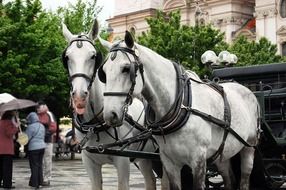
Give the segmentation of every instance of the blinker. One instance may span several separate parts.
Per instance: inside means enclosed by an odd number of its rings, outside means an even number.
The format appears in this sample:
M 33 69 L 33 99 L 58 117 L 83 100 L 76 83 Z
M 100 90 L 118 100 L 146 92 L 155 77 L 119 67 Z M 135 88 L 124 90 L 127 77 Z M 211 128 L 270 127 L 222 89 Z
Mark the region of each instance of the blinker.
M 134 53 L 138 58 L 139 56 L 139 52 L 137 48 L 134 49 Z
M 111 58 L 112 61 L 116 58 L 117 54 L 116 50 L 115 52 L 112 53 L 110 58 Z

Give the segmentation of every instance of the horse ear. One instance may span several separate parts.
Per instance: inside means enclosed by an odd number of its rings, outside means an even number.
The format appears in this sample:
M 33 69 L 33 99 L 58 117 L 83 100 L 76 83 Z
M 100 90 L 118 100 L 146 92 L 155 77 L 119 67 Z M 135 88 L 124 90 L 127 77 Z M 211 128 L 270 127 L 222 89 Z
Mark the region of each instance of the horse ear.
M 97 20 L 98 19 L 95 19 L 91 28 L 88 34 L 89 39 L 90 39 L 94 40 L 97 36 L 99 31 L 99 24 Z
M 133 48 L 134 44 L 134 40 L 132 34 L 128 31 L 126 31 L 125 36 L 125 42 L 127 46 L 127 47 L 132 48 Z
M 62 24 L 62 31 L 65 38 L 69 43 L 73 37 L 73 34 L 72 34 L 64 23 L 63 21 Z
M 112 45 L 112 43 L 103 39 L 98 35 L 98 39 L 101 44 L 102 45 L 109 51 L 111 49 Z

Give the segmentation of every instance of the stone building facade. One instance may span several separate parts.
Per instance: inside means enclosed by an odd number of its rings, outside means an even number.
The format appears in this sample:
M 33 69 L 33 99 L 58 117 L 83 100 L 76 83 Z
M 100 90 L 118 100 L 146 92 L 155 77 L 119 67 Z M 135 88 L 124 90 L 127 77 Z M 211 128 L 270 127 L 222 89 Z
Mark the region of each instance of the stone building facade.
M 211 23 L 216 28 L 225 33 L 225 41 L 231 43 L 237 36 L 242 34 L 251 39 L 259 40 L 262 36 L 268 38 L 273 44 L 277 44 L 279 54 L 286 55 L 286 0 L 115 0 L 115 9 L 114 16 L 107 20 L 114 33 L 114 36 L 122 36 L 126 30 L 130 30 L 138 34 L 149 29 L 145 18 L 155 15 L 157 9 L 167 12 L 174 10 L 180 9 L 181 15 L 181 24 L 191 25 L 207 23 Z

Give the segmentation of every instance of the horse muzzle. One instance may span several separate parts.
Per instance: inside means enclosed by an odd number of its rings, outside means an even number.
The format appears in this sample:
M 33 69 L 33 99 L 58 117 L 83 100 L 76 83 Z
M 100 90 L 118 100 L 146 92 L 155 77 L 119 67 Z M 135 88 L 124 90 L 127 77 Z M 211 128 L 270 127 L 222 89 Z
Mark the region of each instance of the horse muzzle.
M 73 108 L 77 114 L 81 114 L 80 115 L 85 113 L 87 103 L 88 99 L 88 95 L 89 95 L 88 93 L 84 93 L 80 95 L 76 94 L 77 93 L 72 93 L 71 95 L 71 99 Z
M 121 118 L 116 112 L 112 111 L 107 113 L 105 111 L 104 114 L 104 119 L 107 125 L 111 126 L 112 127 L 118 127 L 122 125 L 123 123 L 123 119 L 122 115 Z

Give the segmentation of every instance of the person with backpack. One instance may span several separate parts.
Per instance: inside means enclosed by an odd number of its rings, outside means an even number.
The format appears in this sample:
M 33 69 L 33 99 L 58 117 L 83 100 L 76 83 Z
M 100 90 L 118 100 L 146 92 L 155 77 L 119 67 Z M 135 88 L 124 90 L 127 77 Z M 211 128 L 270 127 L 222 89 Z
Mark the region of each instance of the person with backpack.
M 30 186 L 36 189 L 39 189 L 40 185 L 42 185 L 43 181 L 43 158 L 46 145 L 44 141 L 45 133 L 45 128 L 39 121 L 39 119 L 37 113 L 33 112 L 31 112 L 27 117 L 27 127 L 26 131 L 25 131 L 28 136 L 29 141 L 28 144 L 28 153 L 29 163 L 31 171 L 31 174 L 29 182 L 29 186 Z
M 46 146 L 43 161 L 43 174 L 44 180 L 42 184 L 42 186 L 50 186 L 50 182 L 52 177 L 52 166 L 53 146 L 53 140 L 52 138 L 54 133 L 56 133 L 57 128 L 57 124 L 55 120 L 54 115 L 49 111 L 48 107 L 44 102 L 40 101 L 39 103 L 38 101 L 37 112 L 40 121 L 45 127 L 46 131 L 45 132 L 45 140 Z

